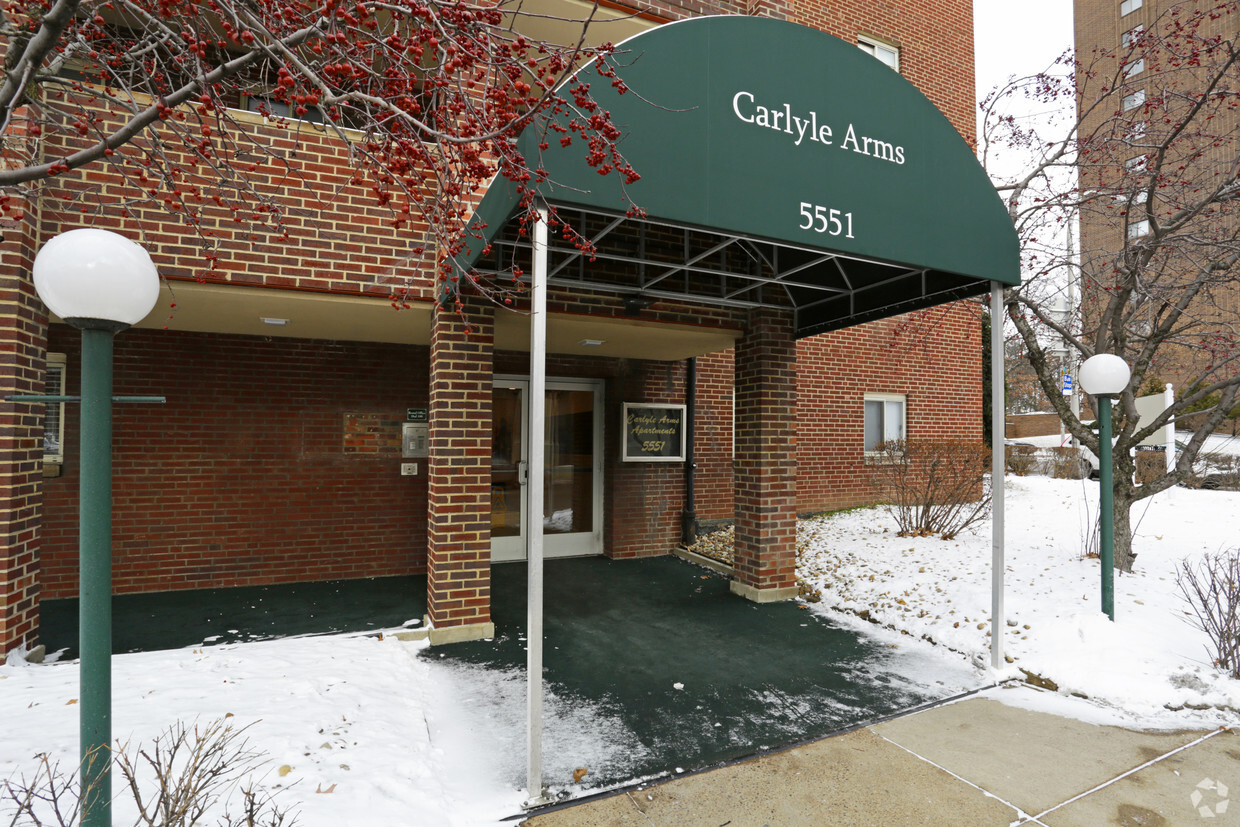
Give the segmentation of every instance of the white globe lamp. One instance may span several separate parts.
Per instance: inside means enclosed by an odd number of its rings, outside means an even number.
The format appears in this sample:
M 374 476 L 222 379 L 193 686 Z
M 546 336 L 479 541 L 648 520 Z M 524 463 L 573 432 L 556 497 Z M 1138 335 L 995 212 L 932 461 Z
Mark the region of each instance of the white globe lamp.
M 159 295 L 159 275 L 146 250 L 136 243 L 114 232 L 91 227 L 64 232 L 46 243 L 36 256 L 33 269 L 34 284 L 39 296 L 53 313 L 75 327 L 101 327 L 106 329 L 121 330 L 138 323 L 153 309 Z
M 1120 394 L 1127 386 L 1131 377 L 1131 372 L 1127 363 L 1121 357 L 1111 354 L 1098 354 L 1084 361 L 1079 372 L 1080 385 L 1085 392 L 1097 396 L 1114 396 Z

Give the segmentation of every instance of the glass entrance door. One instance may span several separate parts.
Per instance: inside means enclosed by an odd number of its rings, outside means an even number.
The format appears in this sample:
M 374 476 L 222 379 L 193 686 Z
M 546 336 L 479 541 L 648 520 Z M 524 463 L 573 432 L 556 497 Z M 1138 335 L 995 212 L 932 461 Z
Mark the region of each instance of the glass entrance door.
M 548 380 L 546 390 L 544 444 L 544 508 L 541 516 L 545 557 L 583 556 L 602 553 L 601 525 L 602 475 L 602 383 L 595 381 Z M 528 525 L 528 461 L 529 439 L 526 402 L 528 379 L 496 377 L 493 394 L 492 475 L 492 561 L 525 560 Z

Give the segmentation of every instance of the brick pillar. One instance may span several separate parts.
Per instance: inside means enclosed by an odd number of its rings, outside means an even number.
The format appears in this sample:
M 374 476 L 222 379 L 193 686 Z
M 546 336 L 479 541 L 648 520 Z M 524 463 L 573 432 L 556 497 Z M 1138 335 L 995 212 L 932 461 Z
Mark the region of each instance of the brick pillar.
M 796 452 L 795 437 L 796 381 L 795 343 L 790 312 L 761 309 L 751 312 L 747 329 L 735 350 L 736 437 L 735 506 L 735 559 L 732 591 L 758 603 L 790 599 L 797 595 L 795 574 L 796 552 Z
M 450 309 L 436 310 L 432 322 L 430 380 L 430 453 L 428 465 L 428 610 L 432 644 L 491 638 L 495 629 L 490 616 L 491 502 L 490 496 L 492 415 L 493 309 L 479 300 L 466 303 L 464 315 Z
M 35 648 L 38 640 L 38 616 L 40 591 L 39 526 L 41 520 L 43 405 L 4 403 L 3 396 L 43 392 L 47 328 L 46 311 L 34 290 L 30 272 L 38 241 L 34 211 L 13 199 L 0 217 L 0 658 L 17 647 Z

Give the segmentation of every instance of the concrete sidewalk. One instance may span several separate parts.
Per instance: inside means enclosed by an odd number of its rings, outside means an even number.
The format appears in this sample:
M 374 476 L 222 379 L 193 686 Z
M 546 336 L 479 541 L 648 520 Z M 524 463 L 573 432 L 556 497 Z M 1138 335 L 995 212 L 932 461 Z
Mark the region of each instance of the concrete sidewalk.
M 1240 825 L 1240 793 L 1240 738 L 1235 730 L 1148 732 L 1098 725 L 1025 709 L 995 700 L 997 693 L 1036 691 L 1021 687 L 1003 689 L 740 763 L 533 816 L 521 824 L 537 827 L 774 827 L 873 825 L 1141 825 Z

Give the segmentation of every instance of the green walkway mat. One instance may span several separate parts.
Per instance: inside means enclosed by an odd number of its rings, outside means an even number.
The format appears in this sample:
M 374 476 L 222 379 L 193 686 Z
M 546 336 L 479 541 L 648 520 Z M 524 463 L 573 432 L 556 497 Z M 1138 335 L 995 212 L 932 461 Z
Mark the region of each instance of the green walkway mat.
M 304 635 L 355 632 L 399 627 L 414 619 L 419 626 L 426 611 L 426 576 L 406 576 L 218 589 L 193 590 L 114 596 L 113 601 L 113 653 L 146 651 Z M 40 606 L 40 638 L 49 653 L 60 651 L 62 660 L 78 657 L 78 599 L 45 600 Z
M 757 605 L 730 593 L 728 578 L 673 557 L 615 561 L 600 558 L 546 561 L 544 583 L 544 685 L 560 710 L 586 704 L 620 720 L 631 747 L 611 766 L 595 767 L 577 792 L 676 770 L 698 768 L 834 732 L 974 688 L 972 670 L 945 668 L 941 683 L 925 673 L 912 680 L 900 670 L 909 667 L 889 645 L 825 621 L 797 602 Z M 497 629 L 496 640 L 435 647 L 421 654 L 440 663 L 472 664 L 524 674 L 526 659 L 526 566 L 520 563 L 493 566 L 493 614 Z M 547 774 L 546 783 L 563 787 L 572 780 Z
M 757 605 L 729 593 L 729 578 L 672 557 L 617 561 L 595 557 L 547 561 L 545 568 L 544 654 L 547 709 L 545 752 L 546 782 L 563 793 L 578 795 L 640 778 L 699 768 L 838 731 L 977 687 L 971 669 L 931 657 L 919 660 L 869 636 L 830 623 L 796 602 Z M 114 651 L 120 653 L 304 635 L 377 630 L 418 625 L 425 613 L 425 576 L 416 576 L 118 596 L 114 598 Z M 491 567 L 495 640 L 423 648 L 419 656 L 453 670 L 461 690 L 459 698 L 506 754 L 514 785 L 524 784 L 524 674 L 526 659 L 526 565 L 514 562 Z M 43 602 L 41 639 L 63 659 L 77 657 L 77 600 Z M 573 786 L 572 771 L 582 753 L 594 756 L 587 779 Z

